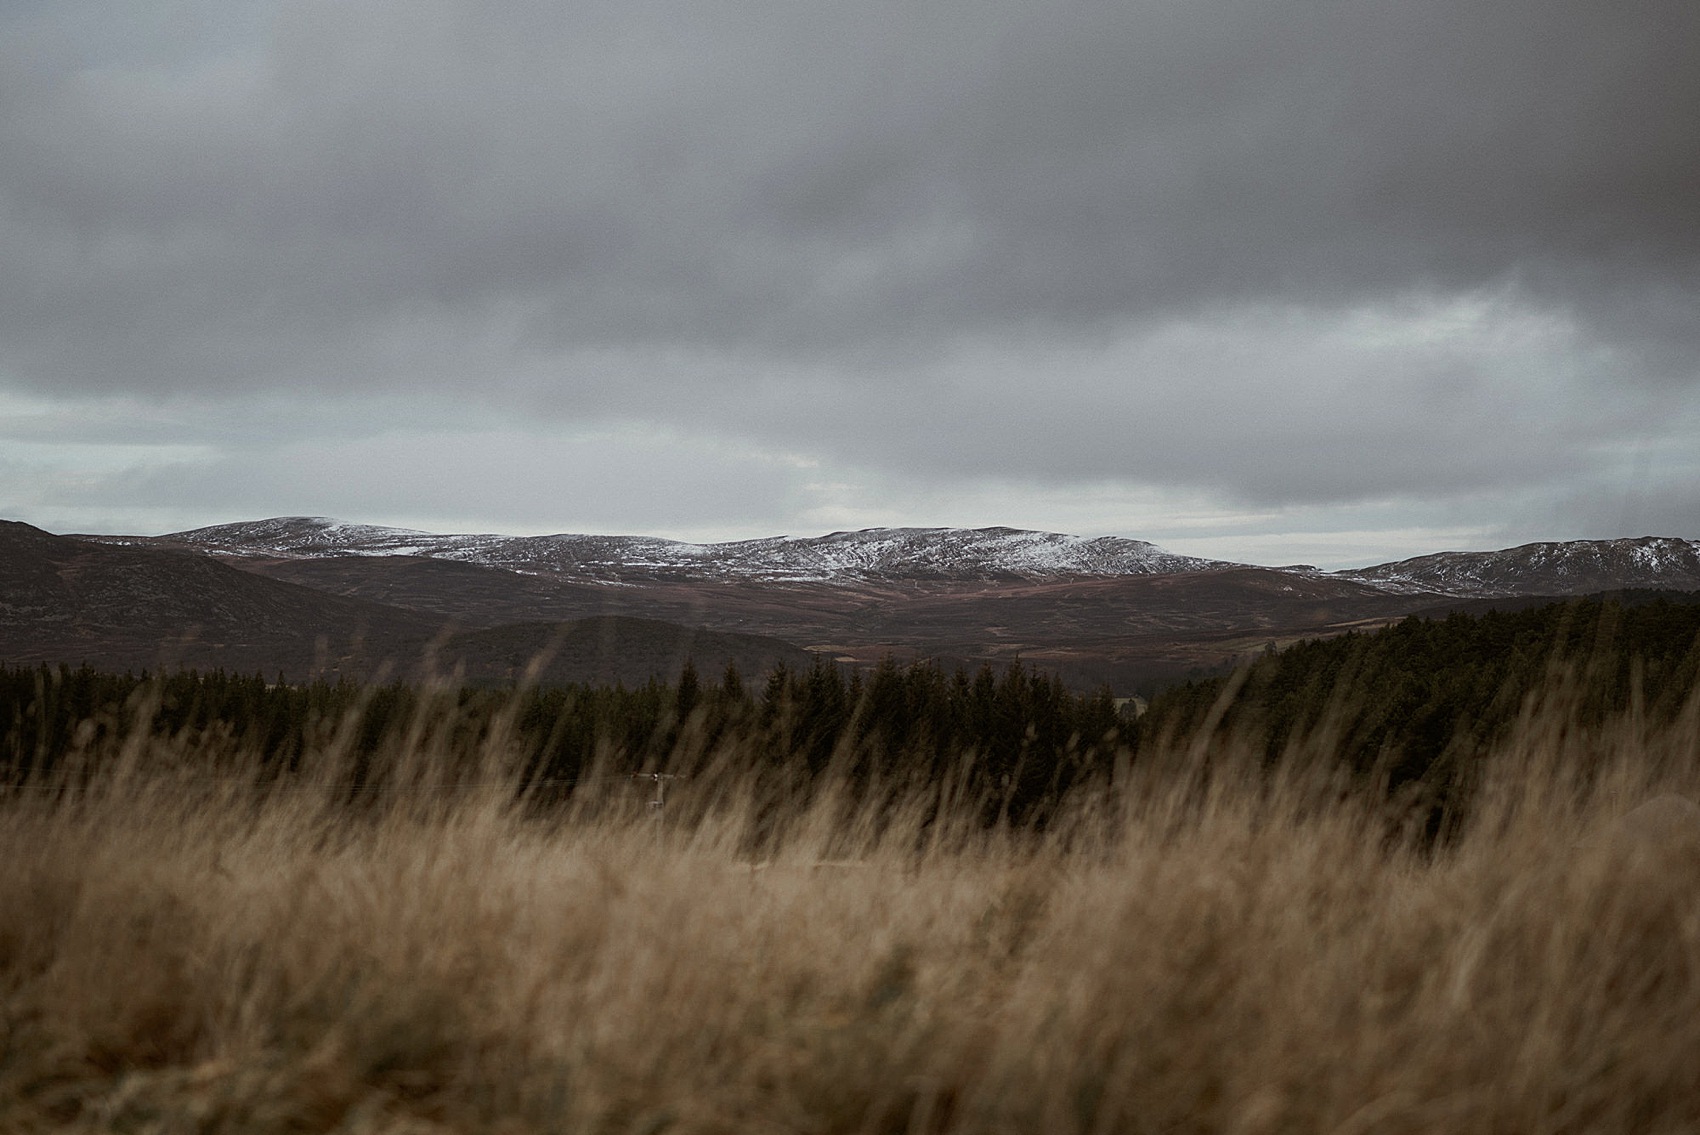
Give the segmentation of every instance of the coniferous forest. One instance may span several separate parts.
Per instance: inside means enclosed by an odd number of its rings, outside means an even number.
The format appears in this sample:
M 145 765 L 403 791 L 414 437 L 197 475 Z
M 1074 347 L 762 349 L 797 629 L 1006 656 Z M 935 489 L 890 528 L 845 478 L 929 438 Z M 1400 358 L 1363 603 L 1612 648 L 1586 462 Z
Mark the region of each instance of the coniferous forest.
M 992 816 L 1020 823 L 1041 820 L 1066 792 L 1180 738 L 1250 740 L 1270 763 L 1322 745 L 1321 758 L 1394 791 L 1420 788 L 1438 806 L 1457 803 L 1476 762 L 1543 702 L 1561 701 L 1565 718 L 1581 730 L 1625 717 L 1668 726 L 1700 686 L 1700 602 L 1630 596 L 1621 599 L 1568 601 L 1523 610 L 1409 619 L 1381 630 L 1307 642 L 1257 658 L 1233 673 L 1169 688 L 1138 719 L 1121 714 L 1108 691 L 1083 696 L 1028 666 L 947 672 L 936 665 L 887 663 L 864 673 L 821 662 L 808 669 L 704 676 L 688 665 L 675 680 L 633 687 L 561 686 L 516 690 L 318 683 L 295 685 L 224 672 L 122 676 L 61 666 L 0 670 L 0 759 L 12 783 L 47 777 L 78 754 L 115 751 L 115 743 L 138 730 L 175 741 L 184 752 L 209 739 L 259 758 L 267 775 L 288 775 L 328 750 L 353 760 L 358 779 L 381 777 L 384 749 L 430 736 L 443 749 L 470 752 L 499 741 L 526 789 L 539 801 L 562 800 L 585 776 L 665 771 L 735 752 L 740 770 L 780 766 L 853 784 L 936 783 L 951 778 Z
M 935 666 L 885 663 L 868 674 L 852 673 L 824 661 L 806 670 L 779 669 L 748 681 L 733 668 L 707 681 L 688 664 L 675 682 L 637 686 L 569 686 L 511 690 L 327 683 L 288 685 L 253 676 L 185 671 L 162 676 L 105 674 L 88 668 L 0 669 L 0 720 L 7 724 L 0 753 L 13 783 L 49 777 L 78 754 L 113 750 L 115 742 L 138 730 L 179 741 L 186 750 L 212 736 L 234 751 L 259 755 L 267 775 L 288 775 L 330 749 L 352 759 L 359 780 L 379 777 L 384 750 L 428 736 L 437 746 L 466 755 L 499 740 L 519 764 L 517 783 L 540 801 L 560 800 L 586 777 L 658 771 L 736 751 L 739 768 L 780 767 L 858 784 L 962 779 L 961 790 L 985 800 L 993 815 L 1029 821 L 1134 740 L 1110 695 L 1077 696 L 1052 677 L 1021 666 L 947 673 Z
M 1573 730 L 1598 729 L 1609 721 L 1626 719 L 1649 729 L 1668 725 L 1696 700 L 1700 670 L 1700 595 L 1642 596 L 1631 593 L 1618 598 L 1573 600 L 1520 610 L 1451 615 L 1440 619 L 1412 617 L 1382 630 L 1308 642 L 1267 654 L 1232 674 L 1179 685 L 1155 699 L 1139 726 L 1147 743 L 1161 735 L 1193 737 L 1201 728 L 1220 737 L 1253 738 L 1270 763 L 1309 745 L 1358 775 L 1383 777 L 1391 789 L 1418 786 L 1439 803 L 1454 803 L 1472 781 L 1476 764 L 1531 715 L 1561 715 Z

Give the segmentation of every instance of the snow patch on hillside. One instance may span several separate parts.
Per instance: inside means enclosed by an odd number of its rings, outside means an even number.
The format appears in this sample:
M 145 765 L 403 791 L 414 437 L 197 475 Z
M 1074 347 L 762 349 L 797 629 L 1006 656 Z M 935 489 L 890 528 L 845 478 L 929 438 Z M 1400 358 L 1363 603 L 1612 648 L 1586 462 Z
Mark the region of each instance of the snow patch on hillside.
M 1533 543 L 1493 552 L 1445 552 L 1333 574 L 1395 592 L 1428 592 L 1461 597 L 1505 597 L 1517 595 L 1569 595 L 1628 588 L 1700 589 L 1700 541 L 1659 537 L 1629 539 Z
M 814 582 L 841 579 L 902 578 L 1041 578 L 1165 573 L 1225 566 L 1216 562 L 1172 554 L 1149 542 L 1115 537 L 1092 538 L 1012 529 L 873 529 L 837 532 L 813 538 L 775 537 L 703 545 L 655 538 L 565 534 L 525 537 L 490 534 L 448 535 L 348 523 L 321 517 L 283 517 L 260 521 L 214 526 L 174 534 L 166 539 L 226 554 L 297 557 L 342 556 L 423 556 L 469 562 L 538 574 L 609 579 L 633 575 L 691 578 Z
M 441 535 L 414 530 L 348 523 L 325 517 L 283 517 L 190 530 L 159 539 L 224 555 L 315 558 L 341 556 L 415 556 L 459 561 L 544 577 L 588 582 L 697 581 L 835 582 L 918 580 L 1028 580 L 1168 574 L 1243 566 L 1173 554 L 1147 541 L 1117 537 L 1087 537 L 1005 528 L 875 528 L 803 538 L 780 536 L 705 545 L 650 537 L 567 534 L 522 537 L 494 534 Z M 1700 541 L 1646 536 L 1638 539 L 1536 543 L 1490 552 L 1445 552 L 1359 569 L 1325 573 L 1308 566 L 1269 569 L 1307 580 L 1345 580 L 1393 593 L 1464 597 L 1582 594 L 1624 588 L 1700 589 Z

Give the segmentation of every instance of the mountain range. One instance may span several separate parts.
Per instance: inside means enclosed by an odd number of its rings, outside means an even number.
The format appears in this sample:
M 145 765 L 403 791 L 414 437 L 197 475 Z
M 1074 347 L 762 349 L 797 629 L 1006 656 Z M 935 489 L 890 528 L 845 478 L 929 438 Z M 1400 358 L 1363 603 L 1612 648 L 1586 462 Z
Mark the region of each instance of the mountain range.
M 1248 565 L 1177 555 L 1146 541 L 1111 536 L 1092 538 L 1006 528 L 876 528 L 800 538 L 784 536 L 701 545 L 650 537 L 563 534 L 543 536 L 453 535 L 348 523 L 321 517 L 282 517 L 200 528 L 158 537 L 81 536 L 108 544 L 168 546 L 228 557 L 315 558 L 377 556 L 447 560 L 579 582 L 779 582 L 1020 581 L 1136 576 L 1253 568 Z M 1700 540 L 1647 538 L 1536 543 L 1490 552 L 1445 552 L 1329 574 L 1307 566 L 1271 569 L 1300 577 L 1341 579 L 1396 593 L 1470 597 L 1581 594 L 1622 587 L 1700 587 Z
M 0 658 L 138 666 L 178 664 L 350 676 L 418 672 L 423 657 L 475 680 L 514 680 L 532 654 L 551 652 L 544 680 L 643 680 L 650 672 L 669 678 L 688 656 L 702 669 L 806 664 L 813 653 L 864 665 L 885 656 L 973 664 L 1023 658 L 1083 688 L 1107 683 L 1118 692 L 1144 691 L 1180 675 L 1225 664 L 1249 651 L 1464 605 L 1635 588 L 1700 591 L 1700 542 L 1671 538 L 1545 543 L 1489 552 L 1447 552 L 1350 571 L 1261 567 L 1176 555 L 1145 541 L 1008 529 L 880 529 L 702 545 L 644 537 L 444 535 L 305 517 L 283 517 L 152 536 L 56 536 L 13 522 L 0 526 Z
M 154 538 L 148 542 L 232 556 L 324 557 L 329 556 L 393 556 L 441 559 L 586 582 L 693 581 L 835 582 L 881 580 L 1045 579 L 1066 576 L 1110 576 L 1181 572 L 1229 565 L 1169 553 L 1148 542 L 1114 537 L 1088 538 L 1012 529 L 872 529 L 807 538 L 778 537 L 713 544 L 696 544 L 648 537 L 571 535 L 521 537 L 494 535 L 447 535 L 346 523 L 318 517 L 290 517 L 202 528 Z

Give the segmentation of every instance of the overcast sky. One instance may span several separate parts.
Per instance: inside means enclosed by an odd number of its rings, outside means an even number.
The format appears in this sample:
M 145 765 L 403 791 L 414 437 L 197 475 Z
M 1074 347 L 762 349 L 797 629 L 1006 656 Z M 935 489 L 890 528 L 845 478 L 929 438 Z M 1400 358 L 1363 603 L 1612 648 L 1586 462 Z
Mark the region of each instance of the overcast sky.
M 1152 539 L 1174 550 L 1252 562 L 1358 565 L 1434 550 L 1646 534 L 1700 538 L 1700 4 L 1688 0 L 202 0 L 0 0 L 0 515 L 60 531 L 151 532 L 290 513 L 448 531 L 644 533 L 706 540 L 884 525 L 1013 526 Z

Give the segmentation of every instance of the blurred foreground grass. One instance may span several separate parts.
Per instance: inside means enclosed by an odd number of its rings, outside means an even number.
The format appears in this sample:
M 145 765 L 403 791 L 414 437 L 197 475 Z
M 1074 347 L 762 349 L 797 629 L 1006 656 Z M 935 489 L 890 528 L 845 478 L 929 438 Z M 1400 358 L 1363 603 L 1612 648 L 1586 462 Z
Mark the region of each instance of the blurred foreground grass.
M 942 784 L 873 795 L 824 789 L 788 796 L 730 760 L 700 769 L 658 813 L 641 784 L 590 778 L 568 803 L 541 810 L 512 791 L 497 732 L 468 754 L 416 734 L 381 789 L 350 803 L 346 769 L 331 750 L 280 781 L 211 738 L 119 741 L 0 801 L 0 1130 L 167 1132 L 1535 1132 L 1671 1132 L 1700 1130 L 1700 836 L 1682 821 L 1625 826 L 1624 814 L 1661 793 L 1700 795 L 1700 733 L 1695 706 L 1654 730 L 1630 716 L 1583 731 L 1551 705 L 1529 715 L 1479 772 L 1468 817 L 1444 845 L 1430 845 L 1386 798 L 1329 774 L 1324 730 L 1271 770 L 1258 738 L 1213 738 L 1208 752 L 1179 737 L 1075 797 L 1044 833 L 1010 832 L 951 817 L 984 814 Z

